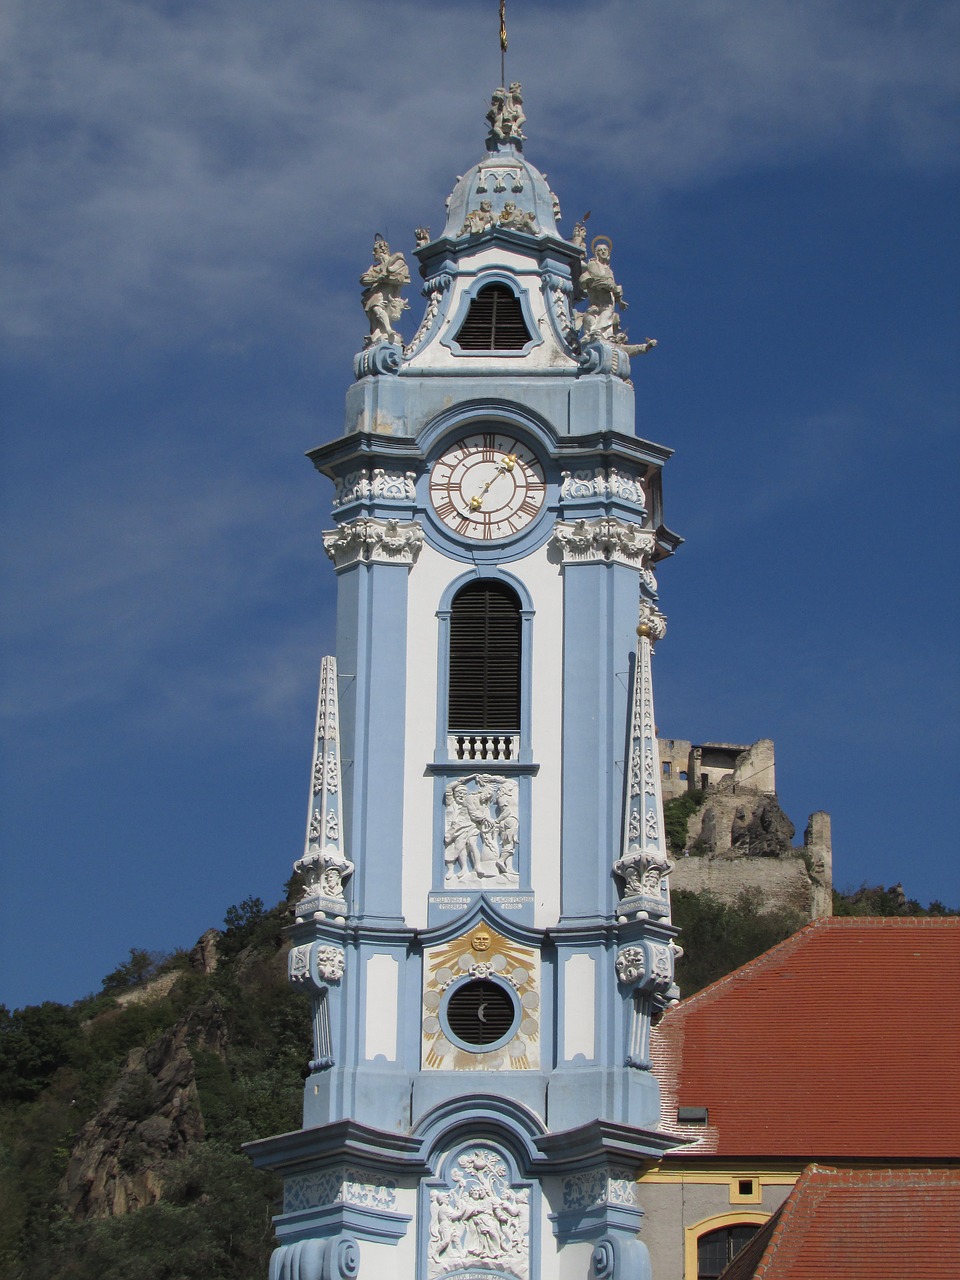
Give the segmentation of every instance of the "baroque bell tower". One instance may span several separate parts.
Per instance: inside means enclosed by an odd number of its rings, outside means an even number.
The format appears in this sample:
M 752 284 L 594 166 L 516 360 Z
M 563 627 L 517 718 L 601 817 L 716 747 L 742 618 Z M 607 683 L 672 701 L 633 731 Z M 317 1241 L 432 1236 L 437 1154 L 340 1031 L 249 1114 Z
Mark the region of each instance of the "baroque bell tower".
M 650 1276 L 635 1171 L 673 1144 L 659 1129 L 659 1093 L 647 1053 L 651 1019 L 677 995 L 651 675 L 652 646 L 665 633 L 653 568 L 680 542 L 662 523 L 661 470 L 671 451 L 636 434 L 630 364 L 656 344 L 627 342 L 607 238 L 561 234 L 559 200 L 525 156 L 520 85 L 493 94 L 485 154 L 454 185 L 441 235 L 415 232 L 426 310 L 407 346 L 397 328 L 410 275 L 405 259 L 379 238 L 360 285 L 369 331 L 347 396 L 344 434 L 308 455 L 333 485 L 333 529 L 323 536 L 338 584 L 336 654 L 322 663 L 306 846 L 296 865 L 305 886 L 291 931 L 289 979 L 311 993 L 314 1033 L 301 1130 L 250 1144 L 250 1155 L 285 1179 L 270 1280 L 588 1280 L 632 1280 Z

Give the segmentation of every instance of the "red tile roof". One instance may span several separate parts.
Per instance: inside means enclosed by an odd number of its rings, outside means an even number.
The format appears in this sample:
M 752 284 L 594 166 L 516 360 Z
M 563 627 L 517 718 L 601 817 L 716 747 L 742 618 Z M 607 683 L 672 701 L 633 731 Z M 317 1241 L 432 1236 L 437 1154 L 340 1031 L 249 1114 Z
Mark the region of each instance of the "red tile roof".
M 956 1280 L 960 1273 L 960 1168 L 841 1169 L 811 1165 L 803 1174 L 782 1207 L 724 1271 L 721 1280 L 905 1280 L 912 1276 L 927 1280 Z
M 652 1035 L 652 1056 L 663 1099 L 662 1128 L 695 1143 L 666 1157 L 667 1163 L 698 1153 L 724 1157 L 789 1157 L 830 1161 L 850 1158 L 921 1163 L 960 1157 L 960 918 L 834 918 L 815 921 L 778 946 L 668 1011 Z M 677 1106 L 708 1108 L 708 1125 L 677 1125 Z

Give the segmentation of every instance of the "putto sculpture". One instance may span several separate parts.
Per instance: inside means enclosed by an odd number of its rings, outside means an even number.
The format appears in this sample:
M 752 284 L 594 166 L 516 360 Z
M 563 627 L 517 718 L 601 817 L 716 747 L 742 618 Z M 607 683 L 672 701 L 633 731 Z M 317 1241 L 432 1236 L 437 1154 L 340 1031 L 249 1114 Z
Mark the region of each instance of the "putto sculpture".
M 623 297 L 623 290 L 616 281 L 610 264 L 612 243 L 607 236 L 595 236 L 591 246 L 593 254 L 583 267 L 580 277 L 580 288 L 588 303 L 586 311 L 578 314 L 581 341 L 586 342 L 597 341 L 620 345 L 628 355 L 644 353 L 657 345 L 655 339 L 647 339 L 641 344 L 629 344 L 626 332 L 621 330 L 618 309 L 626 311 L 628 305 Z M 584 224 L 578 224 L 574 232 L 585 236 Z
M 526 139 L 522 131 L 522 126 L 526 119 L 523 109 L 520 82 L 512 82 L 508 89 L 500 87 L 494 91 L 486 118 L 490 125 L 490 137 L 496 141 L 509 142 L 521 142 Z
M 373 245 L 373 264 L 360 276 L 360 284 L 364 287 L 361 302 L 370 324 L 370 332 L 363 343 L 367 347 L 383 342 L 399 345 L 403 340 L 395 325 L 403 311 L 409 308 L 409 303 L 400 296 L 401 289 L 410 283 L 409 269 L 402 253 L 391 253 L 387 241 L 378 234 Z
M 535 233 L 537 228 L 535 214 L 529 211 L 525 212 L 518 210 L 514 201 L 506 201 L 498 221 L 502 227 L 528 232 Z
M 492 202 L 489 198 L 480 201 L 479 208 L 469 211 L 464 222 L 459 231 L 459 235 L 472 234 L 478 234 L 492 227 L 496 221 L 496 217 L 492 209 Z

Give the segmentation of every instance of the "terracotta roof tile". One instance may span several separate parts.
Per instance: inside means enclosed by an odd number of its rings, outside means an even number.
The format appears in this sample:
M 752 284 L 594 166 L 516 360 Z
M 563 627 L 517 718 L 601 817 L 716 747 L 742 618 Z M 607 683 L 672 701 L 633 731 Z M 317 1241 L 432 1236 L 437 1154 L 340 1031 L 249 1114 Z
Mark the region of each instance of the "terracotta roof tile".
M 960 1168 L 839 1168 L 814 1165 L 806 1170 L 777 1214 L 728 1266 L 720 1280 L 900 1280 L 915 1276 L 930 1280 L 956 1280 L 960 1273 Z
M 663 1129 L 695 1142 L 666 1159 L 683 1159 L 692 1153 L 725 1156 L 771 1156 L 831 1160 L 851 1158 L 919 1162 L 960 1157 L 960 1074 L 955 1063 L 960 1039 L 960 918 L 833 918 L 813 922 L 791 938 L 667 1012 L 652 1036 L 652 1056 L 663 1099 Z M 706 1127 L 676 1124 L 677 1106 L 707 1107 L 710 1121 Z

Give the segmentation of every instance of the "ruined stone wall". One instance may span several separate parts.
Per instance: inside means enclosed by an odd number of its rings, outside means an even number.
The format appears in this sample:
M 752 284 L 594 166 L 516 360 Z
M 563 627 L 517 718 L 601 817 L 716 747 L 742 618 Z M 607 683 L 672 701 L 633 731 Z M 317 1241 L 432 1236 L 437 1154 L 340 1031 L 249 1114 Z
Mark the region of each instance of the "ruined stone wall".
M 725 903 L 733 903 L 744 889 L 760 890 L 764 908 L 768 910 L 783 908 L 799 911 L 811 920 L 832 915 L 832 853 L 829 815 L 821 811 L 811 815 L 805 833 L 803 846 L 765 855 L 749 852 L 739 852 L 728 844 L 723 852 L 681 856 L 671 874 L 671 888 L 699 893 L 709 892 Z M 737 800 L 742 811 L 745 796 L 722 797 L 724 809 L 728 800 Z M 710 812 L 707 804 L 695 817 L 701 827 L 704 811 Z
M 666 801 L 686 791 L 706 786 L 711 789 L 729 784 L 740 785 L 769 794 L 776 793 L 774 741 L 763 738 L 752 744 L 716 743 L 697 744 L 681 739 L 658 738 L 663 796 Z

